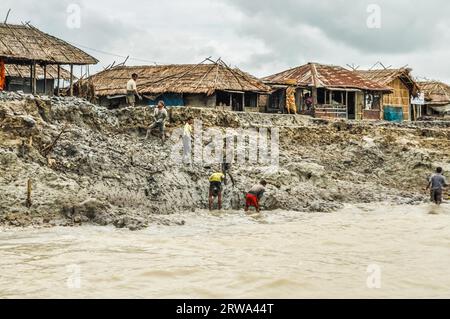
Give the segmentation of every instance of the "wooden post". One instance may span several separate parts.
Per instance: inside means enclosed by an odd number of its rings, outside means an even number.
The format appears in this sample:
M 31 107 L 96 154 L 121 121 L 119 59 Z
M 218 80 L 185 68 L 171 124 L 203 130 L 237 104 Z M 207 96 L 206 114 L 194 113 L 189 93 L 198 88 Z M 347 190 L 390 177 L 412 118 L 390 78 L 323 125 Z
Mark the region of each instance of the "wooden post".
M 230 106 L 233 111 L 232 104 L 232 93 L 228 93 L 230 94 Z
M 30 208 L 32 205 L 31 194 L 32 196 L 32 183 L 31 179 L 28 179 L 27 186 L 27 197 L 26 204 L 27 208 Z
M 32 69 L 33 67 L 32 76 L 32 94 L 36 95 L 37 94 L 37 90 L 36 73 L 36 62 L 33 62 L 33 66 Z
M 73 89 L 73 64 L 71 64 L 70 67 L 70 96 L 73 96 L 73 92 L 74 94 Z
M 60 82 L 61 68 L 59 64 L 58 63 L 58 68 L 57 83 L 57 96 L 60 96 Z
M 317 105 L 318 104 L 317 89 L 318 88 L 314 87 L 312 89 L 313 106 L 314 109 Z
M 245 111 L 245 93 L 243 93 L 242 96 L 242 111 Z
M 33 64 L 30 64 L 30 93 L 33 93 Z
M 46 63 L 43 67 L 44 73 L 44 95 L 47 95 L 47 67 Z

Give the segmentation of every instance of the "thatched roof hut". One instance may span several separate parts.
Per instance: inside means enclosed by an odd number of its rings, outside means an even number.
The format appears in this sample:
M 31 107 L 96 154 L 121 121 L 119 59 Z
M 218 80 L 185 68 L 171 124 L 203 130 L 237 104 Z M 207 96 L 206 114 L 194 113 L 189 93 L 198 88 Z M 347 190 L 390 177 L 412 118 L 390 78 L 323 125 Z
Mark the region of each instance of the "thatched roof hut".
M 187 106 L 222 107 L 237 111 L 257 110 L 259 106 L 259 95 L 270 94 L 270 87 L 266 86 L 263 82 L 255 77 L 236 68 L 230 68 L 221 60 L 214 61 L 208 59 L 198 64 L 139 66 L 117 66 L 98 73 L 88 78 L 89 85 L 93 87 L 96 97 L 101 105 L 115 107 L 123 105 L 127 82 L 133 73 L 138 74 L 137 89 L 144 99 L 141 103 L 147 105 L 154 105 L 160 98 L 169 106 Z
M 299 87 L 306 87 L 324 88 L 330 90 L 340 90 L 355 89 L 373 91 L 391 91 L 390 88 L 377 82 L 364 78 L 356 72 L 348 70 L 340 66 L 326 65 L 315 63 L 309 63 L 302 66 L 298 67 L 273 75 L 263 78 L 264 83 L 271 85 L 295 85 Z
M 0 57 L 5 63 L 22 64 L 30 64 L 30 60 L 40 64 L 78 65 L 98 64 L 98 60 L 79 49 L 62 40 L 47 34 L 28 24 L 24 25 L 16 25 L 0 23 Z
M 126 93 L 126 84 L 134 72 L 140 76 L 137 84 L 139 93 L 144 94 L 183 93 L 186 94 L 204 94 L 211 96 L 217 91 L 253 92 L 256 93 L 268 93 L 270 89 L 258 79 L 238 69 L 229 67 L 220 60 L 216 62 L 196 64 L 172 65 L 144 66 L 120 66 L 97 73 L 88 79 L 92 81 L 97 96 L 120 95 Z
M 420 85 L 421 90 L 425 95 L 425 99 L 427 104 L 440 105 L 450 105 L 450 86 L 442 82 L 434 81 L 426 81 L 424 82 L 419 82 L 419 87 Z
M 450 86 L 442 82 L 436 81 L 426 81 L 424 82 L 419 82 L 420 87 L 425 96 L 425 103 L 427 108 L 426 113 L 431 116 L 438 115 L 443 116 L 441 115 L 450 114 Z

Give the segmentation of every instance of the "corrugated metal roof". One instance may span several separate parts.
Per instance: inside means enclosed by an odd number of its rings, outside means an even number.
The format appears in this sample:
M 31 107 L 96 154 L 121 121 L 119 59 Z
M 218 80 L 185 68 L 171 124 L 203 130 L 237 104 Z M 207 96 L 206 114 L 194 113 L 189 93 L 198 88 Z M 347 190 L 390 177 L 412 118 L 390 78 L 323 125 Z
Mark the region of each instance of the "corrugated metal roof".
M 326 65 L 315 63 L 308 63 L 308 64 L 295 68 L 270 76 L 263 78 L 263 81 L 268 84 L 288 84 L 293 81 L 300 87 L 312 87 L 332 89 L 334 88 L 349 89 L 355 89 L 377 91 L 384 91 L 389 92 L 393 90 L 387 86 L 363 77 L 355 71 L 351 71 L 339 66 Z
M 404 82 L 411 87 L 411 88 L 415 93 L 420 90 L 418 85 L 414 78 L 411 75 L 411 69 L 405 68 L 398 69 L 384 69 L 362 70 L 355 71 L 367 79 L 374 81 L 387 86 L 391 83 L 398 78 Z

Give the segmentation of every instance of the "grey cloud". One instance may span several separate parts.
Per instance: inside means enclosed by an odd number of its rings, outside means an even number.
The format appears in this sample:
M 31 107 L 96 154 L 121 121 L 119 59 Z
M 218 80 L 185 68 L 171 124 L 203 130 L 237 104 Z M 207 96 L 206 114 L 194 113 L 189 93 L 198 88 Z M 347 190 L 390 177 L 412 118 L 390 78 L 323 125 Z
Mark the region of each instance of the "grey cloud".
M 254 0 L 241 1 L 237 0 L 224 0 L 246 13 L 247 17 L 255 17 L 266 22 L 265 27 L 256 34 L 269 43 L 273 38 L 268 36 L 267 29 L 283 27 L 293 28 L 303 25 L 315 27 L 323 31 L 325 37 L 321 40 L 326 41 L 341 42 L 363 52 L 396 53 L 407 52 L 418 49 L 424 46 L 431 45 L 436 36 L 438 22 L 448 22 L 448 12 L 450 12 L 450 2 L 442 0 L 434 0 L 425 2 L 401 0 L 397 1 L 377 0 L 379 1 L 341 0 L 328 1 L 320 0 L 305 0 L 301 1 L 289 0 L 284 1 Z M 369 15 L 367 11 L 368 4 L 378 4 L 381 9 L 381 17 L 382 27 L 378 29 L 368 29 L 366 22 Z M 247 24 L 241 25 L 243 33 L 253 28 Z M 300 33 L 297 41 L 301 41 Z
M 99 52 L 103 51 L 125 56 L 130 55 L 136 59 L 130 59 L 128 64 L 171 63 L 196 63 L 208 56 L 221 57 L 226 61 L 258 76 L 263 76 L 310 61 L 345 65 L 352 62 L 367 67 L 379 60 L 397 66 L 408 64 L 418 70 L 421 75 L 450 81 L 450 21 L 448 17 L 450 2 L 443 0 L 416 1 L 398 0 L 394 1 L 382 0 L 282 0 L 278 1 L 258 0 L 193 0 L 188 3 L 184 0 L 168 0 L 163 2 L 155 0 L 136 0 L 130 5 L 123 1 L 55 0 L 38 1 L 26 0 L 2 0 L 2 8 L 13 8 L 10 22 L 30 21 L 41 30 L 70 41 L 96 50 L 82 48 L 99 59 L 101 64 L 93 69 L 98 70 L 114 61 L 121 62 L 123 58 Z M 82 29 L 70 29 L 66 27 L 67 5 L 78 2 L 82 8 Z M 382 29 L 367 29 L 367 5 L 374 2 L 380 5 L 382 12 Z

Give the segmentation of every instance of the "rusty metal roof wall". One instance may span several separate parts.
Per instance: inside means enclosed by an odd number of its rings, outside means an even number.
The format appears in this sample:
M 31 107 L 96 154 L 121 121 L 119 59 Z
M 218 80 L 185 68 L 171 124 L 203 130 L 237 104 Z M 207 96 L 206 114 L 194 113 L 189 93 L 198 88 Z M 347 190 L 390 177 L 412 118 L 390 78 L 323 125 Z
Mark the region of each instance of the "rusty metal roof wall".
M 405 68 L 401 68 L 397 69 L 384 69 L 362 70 L 357 70 L 356 72 L 367 79 L 377 82 L 384 85 L 388 85 L 398 78 L 402 80 L 411 86 L 414 91 L 419 91 L 419 87 L 417 82 L 415 80 L 411 75 L 411 69 Z
M 308 63 L 308 64 L 292 69 L 264 78 L 263 81 L 268 84 L 286 84 L 295 81 L 298 86 L 334 89 L 354 89 L 391 92 L 393 90 L 387 86 L 363 77 L 355 71 L 351 71 L 339 66 L 326 65 L 315 63 Z

